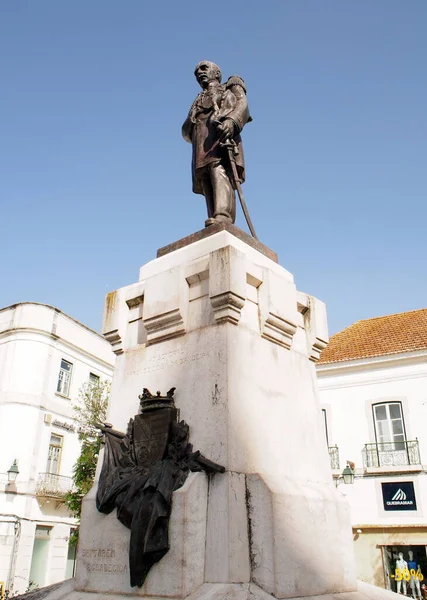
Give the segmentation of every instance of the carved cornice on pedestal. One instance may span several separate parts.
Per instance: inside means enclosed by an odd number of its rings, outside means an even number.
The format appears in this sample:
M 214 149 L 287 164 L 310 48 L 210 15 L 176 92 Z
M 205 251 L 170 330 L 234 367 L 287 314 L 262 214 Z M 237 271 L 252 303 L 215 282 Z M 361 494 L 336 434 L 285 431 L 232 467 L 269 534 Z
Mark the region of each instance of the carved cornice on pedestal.
M 302 292 L 297 292 L 291 275 L 275 265 L 261 265 L 232 244 L 219 248 L 181 265 L 171 267 L 151 275 L 138 283 L 108 294 L 105 303 L 103 331 L 115 354 L 121 354 L 128 348 L 143 344 L 150 345 L 183 335 L 189 331 L 209 325 L 227 323 L 238 325 L 244 309 L 244 325 L 259 333 L 263 338 L 284 348 L 301 352 L 313 361 L 317 361 L 328 340 L 325 308 L 322 302 Z
M 263 269 L 263 282 L 259 289 L 259 300 L 261 335 L 262 337 L 285 348 L 290 349 L 292 344 L 293 338 L 297 330 L 297 306 L 295 285 L 290 281 L 279 277 L 269 269 Z
M 120 337 L 118 329 L 116 329 L 103 333 L 106 340 L 110 343 L 112 347 L 112 351 L 117 355 L 122 354 L 124 350 L 123 351 L 123 346 L 121 337 Z
M 241 316 L 241 311 L 245 304 L 246 298 L 246 260 L 245 255 L 232 246 L 226 246 L 215 251 L 210 254 L 209 273 L 209 293 L 211 305 L 213 309 L 216 322 L 219 323 L 227 322 L 237 325 Z
M 142 294 L 135 297 L 130 298 L 126 300 L 126 303 L 129 309 L 135 308 L 142 304 L 144 300 L 144 295 Z
M 293 337 L 296 332 L 297 328 L 295 324 L 291 323 L 276 315 L 270 313 L 263 324 L 262 333 L 261 332 L 262 337 L 285 348 L 290 349 L 292 343 Z
M 312 296 L 298 292 L 298 301 L 301 308 L 300 312 L 303 314 L 306 333 L 308 357 L 313 362 L 317 362 L 323 349 L 327 346 L 329 340 L 328 331 L 326 309 L 325 304 L 316 298 Z
M 105 301 L 103 318 L 102 333 L 106 340 L 111 344 L 114 354 L 118 355 L 123 353 L 123 342 L 120 330 L 120 312 L 121 304 L 120 289 L 107 294 Z
M 228 322 L 237 325 L 240 319 L 242 309 L 245 303 L 245 298 L 231 292 L 226 292 L 210 298 L 211 303 L 214 313 L 215 318 L 217 323 Z
M 105 339 L 112 345 L 112 351 L 117 355 L 122 354 L 126 348 L 127 331 L 130 321 L 141 320 L 142 307 L 144 300 L 144 289 L 145 283 L 141 282 L 108 293 L 105 300 L 102 330 Z
M 176 309 L 169 312 L 160 314 L 154 317 L 143 320 L 145 329 L 147 330 L 147 344 L 151 344 L 156 343 L 182 335 L 186 332 L 183 317 L 179 309 Z
M 143 311 L 143 321 L 147 334 L 147 345 L 160 342 L 182 335 L 186 333 L 186 313 L 188 306 L 188 284 L 181 269 L 177 267 L 149 278 L 146 282 Z
M 320 339 L 321 338 L 315 338 L 315 340 L 311 348 L 311 353 L 309 357 L 313 362 L 317 362 L 320 358 L 320 355 L 323 350 L 328 344 L 328 342 Z

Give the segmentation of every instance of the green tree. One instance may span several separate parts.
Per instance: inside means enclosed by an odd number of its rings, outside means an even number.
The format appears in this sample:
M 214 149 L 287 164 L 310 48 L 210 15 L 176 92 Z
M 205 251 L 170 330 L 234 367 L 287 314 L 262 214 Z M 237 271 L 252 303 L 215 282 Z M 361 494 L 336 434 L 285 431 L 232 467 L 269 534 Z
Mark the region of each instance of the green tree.
M 73 407 L 78 428 L 78 434 L 81 445 L 81 452 L 73 468 L 73 479 L 74 489 L 68 493 L 65 500 L 73 516 L 80 520 L 83 496 L 92 488 L 95 475 L 98 456 L 100 451 L 101 439 L 95 427 L 96 424 L 105 422 L 107 409 L 110 397 L 111 385 L 108 380 L 97 382 L 86 382 L 80 389 L 77 401 Z M 78 543 L 78 527 L 73 531 L 70 542 Z

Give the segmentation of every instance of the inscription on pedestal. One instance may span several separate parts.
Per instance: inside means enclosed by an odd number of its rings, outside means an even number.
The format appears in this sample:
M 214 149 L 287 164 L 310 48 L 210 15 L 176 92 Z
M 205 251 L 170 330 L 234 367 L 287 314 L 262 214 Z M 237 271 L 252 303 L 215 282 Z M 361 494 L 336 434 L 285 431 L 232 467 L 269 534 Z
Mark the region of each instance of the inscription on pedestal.
M 88 572 L 118 573 L 127 572 L 128 568 L 127 565 L 114 564 L 98 563 L 92 563 L 87 565 Z
M 183 349 L 178 349 L 167 352 L 151 358 L 151 359 L 146 362 L 146 367 L 139 369 L 125 372 L 125 376 L 130 376 L 141 375 L 150 373 L 196 361 L 197 361 L 209 356 L 209 352 L 201 352 L 190 355 L 186 355 Z
M 115 550 L 113 549 L 91 548 L 93 549 L 82 549 L 81 552 L 82 557 L 91 558 L 114 558 L 115 556 Z
M 128 566 L 125 564 L 119 564 L 111 562 L 105 562 L 105 559 L 115 559 L 115 550 L 108 548 L 89 548 L 87 549 L 82 549 L 80 553 L 82 558 L 95 561 L 96 562 L 87 562 L 86 567 L 89 572 L 118 573 L 128 573 Z

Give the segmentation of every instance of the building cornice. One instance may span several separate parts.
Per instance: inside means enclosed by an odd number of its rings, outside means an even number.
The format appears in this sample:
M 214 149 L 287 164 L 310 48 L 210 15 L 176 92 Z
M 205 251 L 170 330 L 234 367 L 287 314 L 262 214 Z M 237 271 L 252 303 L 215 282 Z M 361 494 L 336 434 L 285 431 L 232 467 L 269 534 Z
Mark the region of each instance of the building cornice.
M 395 372 L 385 377 L 381 373 L 380 369 L 377 370 L 367 371 L 362 371 L 350 373 L 335 372 L 326 374 L 322 377 L 318 377 L 318 382 L 319 390 L 326 390 L 365 386 L 367 385 L 381 383 L 387 383 L 399 381 L 404 381 L 409 379 L 413 380 L 427 377 L 427 372 L 409 373 L 396 374 Z M 356 379 L 356 375 L 361 375 L 360 379 Z M 355 376 L 354 378 L 350 379 L 351 374 Z
M 19 521 L 23 521 L 35 523 L 39 525 L 52 525 L 58 524 L 65 525 L 69 525 L 74 528 L 78 522 L 78 519 L 71 517 L 65 517 L 61 520 L 57 519 L 56 520 L 41 518 L 33 518 L 21 516 L 17 514 L 13 513 L 0 513 L 0 519 L 5 517 Z M 23 493 L 18 491 L 16 495 L 29 496 L 36 499 L 35 494 Z M 0 491 L 0 494 L 4 494 L 4 491 Z M 64 520 L 65 518 L 70 519 L 69 521 Z
M 78 352 L 83 355 L 102 365 L 113 372 L 114 366 L 114 360 L 110 363 L 101 358 L 97 355 L 90 352 L 80 346 L 73 344 L 64 338 L 59 336 L 56 334 L 43 329 L 24 327 L 21 328 L 13 328 L 0 332 L 0 344 L 3 338 L 14 336 L 13 339 L 5 340 L 5 343 L 9 343 L 13 341 L 38 341 L 36 340 L 30 340 L 27 338 L 22 338 L 20 335 L 31 334 L 46 338 L 54 342 L 54 343 L 59 342 L 68 348 Z M 105 343 L 109 345 L 107 341 L 103 338 L 102 338 Z
M 1 401 L 1 393 L 0 396 L 0 405 L 3 407 L 14 406 L 12 407 L 20 406 L 24 406 L 30 409 L 33 409 L 40 412 L 44 414 L 51 414 L 57 417 L 70 420 L 73 424 L 77 423 L 76 419 L 66 412 L 61 412 L 56 406 L 52 408 L 45 406 L 46 399 L 47 398 L 43 397 L 43 403 L 37 404 L 32 403 L 28 402 L 11 400 Z M 77 399 L 71 398 L 66 398 L 69 404 L 67 406 L 70 408 L 72 408 Z M 52 423 L 50 425 L 54 427 L 58 427 Z
M 423 363 L 427 363 L 427 349 L 415 351 L 384 355 L 349 361 L 339 361 L 331 363 L 317 363 L 316 368 L 317 374 L 319 378 L 338 374 L 342 375 L 377 369 L 381 369 L 399 366 L 403 366 Z
M 52 310 L 57 313 L 62 315 L 76 324 L 81 327 L 105 341 L 105 339 L 103 335 L 87 326 L 58 308 L 44 303 L 28 301 L 24 301 L 22 302 L 16 303 L 0 309 L 0 313 L 8 310 L 15 309 L 19 306 L 28 305 L 40 306 L 48 308 Z

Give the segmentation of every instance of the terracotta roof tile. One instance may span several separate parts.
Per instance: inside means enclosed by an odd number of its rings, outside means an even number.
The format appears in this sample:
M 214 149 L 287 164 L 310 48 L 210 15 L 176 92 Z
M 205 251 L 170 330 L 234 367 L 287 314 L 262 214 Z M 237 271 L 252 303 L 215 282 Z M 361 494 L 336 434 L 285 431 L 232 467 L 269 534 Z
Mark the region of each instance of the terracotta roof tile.
M 411 351 L 427 349 L 427 308 L 418 310 L 378 317 L 357 322 L 331 337 L 329 344 L 322 353 L 318 364 L 322 364 L 353 360 Z

